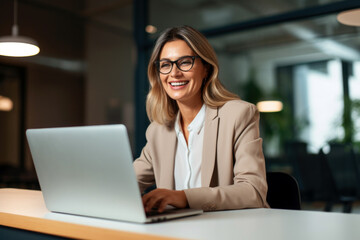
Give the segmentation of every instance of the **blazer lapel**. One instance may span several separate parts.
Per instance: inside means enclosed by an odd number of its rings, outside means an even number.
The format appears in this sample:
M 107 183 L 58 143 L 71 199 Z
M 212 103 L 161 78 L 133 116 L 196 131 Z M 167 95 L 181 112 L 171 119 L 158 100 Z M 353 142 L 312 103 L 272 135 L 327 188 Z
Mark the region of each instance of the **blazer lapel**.
M 206 107 L 205 125 L 204 130 L 203 151 L 202 155 L 201 172 L 201 181 L 202 187 L 209 187 L 210 185 L 215 165 L 218 131 L 218 125 L 219 121 L 218 114 L 218 108 L 214 108 Z

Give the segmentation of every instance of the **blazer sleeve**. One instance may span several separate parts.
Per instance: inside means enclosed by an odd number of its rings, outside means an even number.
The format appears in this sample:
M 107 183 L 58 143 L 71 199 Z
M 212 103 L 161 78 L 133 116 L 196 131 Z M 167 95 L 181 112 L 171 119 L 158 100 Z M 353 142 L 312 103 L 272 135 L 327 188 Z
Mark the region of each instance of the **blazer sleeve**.
M 221 164 L 224 161 L 233 161 L 232 167 L 233 175 L 232 183 L 215 187 L 205 187 L 189 189 L 184 190 L 190 207 L 207 211 L 231 209 L 256 208 L 263 207 L 269 207 L 266 201 L 267 188 L 266 177 L 265 162 L 262 150 L 262 140 L 259 135 L 259 113 L 254 105 L 248 103 L 245 111 L 241 111 L 237 117 L 233 110 L 231 115 L 226 118 L 235 119 L 232 123 L 233 128 L 224 132 L 219 132 L 220 135 L 227 134 L 232 136 L 232 153 L 227 156 L 223 153 L 228 152 L 229 146 L 224 146 L 218 143 L 217 156 L 217 164 Z M 227 121 L 222 118 L 219 120 L 228 123 Z M 220 128 L 220 131 L 224 130 L 229 128 Z M 232 158 L 230 159 L 221 159 L 223 158 Z M 218 172 L 219 175 L 224 173 Z
M 148 141 L 150 136 L 152 135 L 152 128 L 154 128 L 150 125 L 147 130 L 146 133 L 147 144 L 145 146 L 142 150 L 140 157 L 135 160 L 133 164 L 138 183 L 139 184 L 140 192 L 142 193 L 149 187 L 153 186 L 155 183 L 155 179 L 153 165 L 152 161 L 151 146 L 151 141 Z

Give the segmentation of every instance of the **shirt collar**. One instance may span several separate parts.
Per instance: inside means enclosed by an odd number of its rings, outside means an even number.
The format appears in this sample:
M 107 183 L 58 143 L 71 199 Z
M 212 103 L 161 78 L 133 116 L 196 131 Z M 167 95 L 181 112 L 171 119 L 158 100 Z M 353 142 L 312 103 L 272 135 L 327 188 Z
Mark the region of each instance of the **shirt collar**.
M 174 126 L 176 134 L 178 135 L 182 132 L 180 126 L 179 127 L 180 117 L 180 112 L 179 110 L 175 121 L 175 126 Z

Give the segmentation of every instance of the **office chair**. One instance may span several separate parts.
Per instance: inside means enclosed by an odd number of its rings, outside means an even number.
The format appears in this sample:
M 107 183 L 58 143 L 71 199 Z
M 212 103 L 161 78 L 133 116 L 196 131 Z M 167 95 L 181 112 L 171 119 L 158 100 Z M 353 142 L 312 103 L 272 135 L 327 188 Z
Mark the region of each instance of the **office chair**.
M 343 204 L 343 212 L 348 213 L 352 212 L 352 203 L 360 199 L 360 172 L 359 167 L 356 161 L 355 153 L 353 147 L 349 144 L 334 143 L 330 143 L 330 152 L 323 155 L 328 165 L 335 184 L 334 202 L 339 202 Z
M 289 162 L 291 162 L 293 167 L 293 175 L 298 182 L 302 201 L 309 202 L 319 201 L 327 203 L 325 205 L 324 211 L 331 211 L 334 201 L 335 191 L 335 184 L 328 165 L 321 152 L 317 154 L 308 153 L 307 148 L 307 143 L 299 141 L 287 141 L 285 147 L 285 155 Z
M 267 172 L 267 180 L 268 186 L 267 201 L 271 208 L 297 210 L 301 210 L 301 204 L 299 188 L 298 184 L 295 178 L 288 174 L 283 172 Z

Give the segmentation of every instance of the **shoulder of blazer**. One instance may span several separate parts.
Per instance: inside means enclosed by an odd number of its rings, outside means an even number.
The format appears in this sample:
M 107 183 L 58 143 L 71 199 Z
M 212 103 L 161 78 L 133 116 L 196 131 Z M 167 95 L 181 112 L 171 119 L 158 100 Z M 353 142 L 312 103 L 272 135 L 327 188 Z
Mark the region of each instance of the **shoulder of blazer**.
M 175 133 L 174 128 L 170 128 L 162 124 L 160 124 L 154 121 L 155 122 L 150 123 L 146 131 L 146 137 L 148 141 L 153 140 L 159 139 L 159 136 L 163 136 L 170 135 Z
M 257 110 L 255 105 L 251 103 L 241 100 L 231 100 L 233 101 L 229 101 L 219 108 L 218 112 L 219 117 L 225 116 L 229 116 L 233 117 L 228 119 L 235 119 L 239 117 L 244 118 L 251 118 L 256 114 Z

